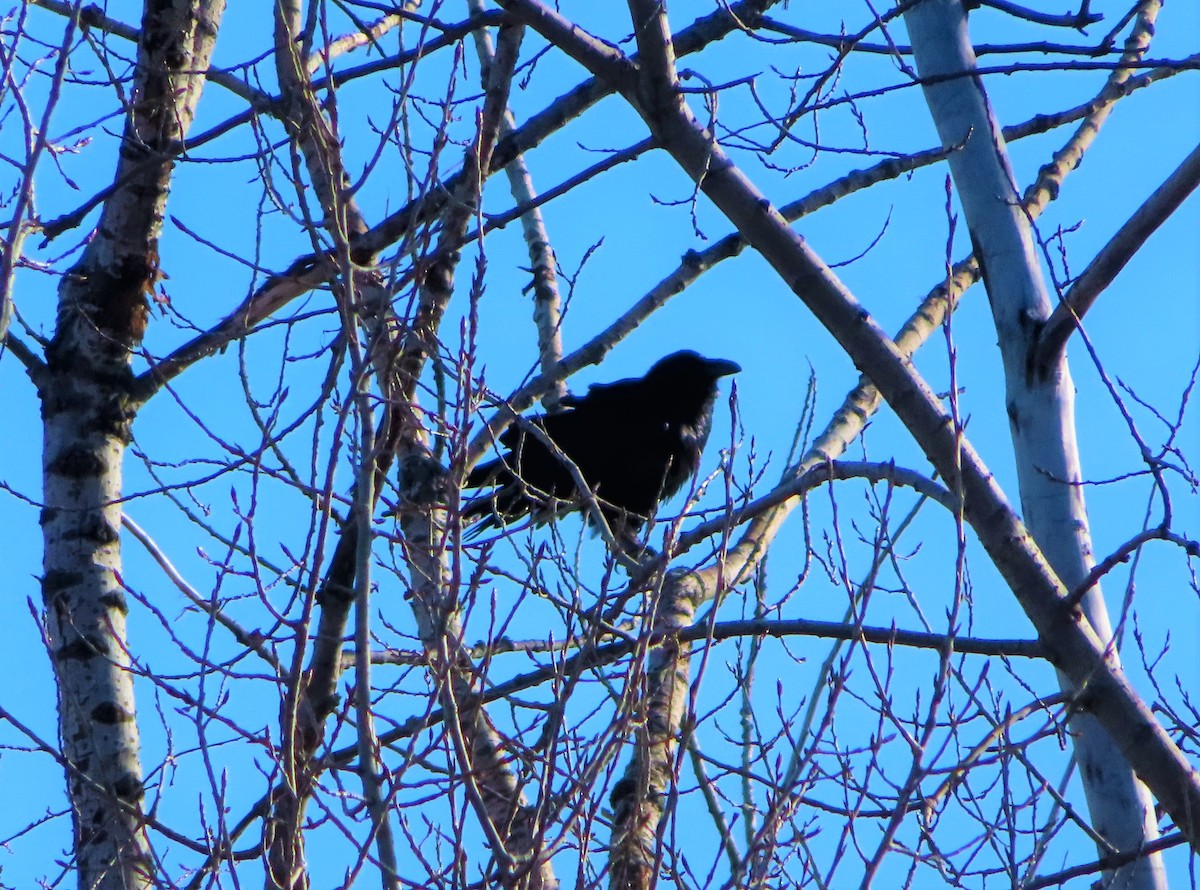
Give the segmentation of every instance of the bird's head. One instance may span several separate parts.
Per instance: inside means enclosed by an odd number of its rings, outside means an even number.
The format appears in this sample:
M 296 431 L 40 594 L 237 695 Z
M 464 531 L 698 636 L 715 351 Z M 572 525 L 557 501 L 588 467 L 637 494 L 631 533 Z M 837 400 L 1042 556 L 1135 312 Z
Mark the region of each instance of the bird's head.
M 699 413 L 709 411 L 717 392 L 717 381 L 721 378 L 738 372 L 742 369 L 737 363 L 727 360 L 706 358 L 691 350 L 683 350 L 664 357 L 655 364 L 646 375 L 645 380 L 654 390 L 671 394 L 671 404 L 668 410 L 674 415 L 673 420 L 690 423 Z
M 702 383 L 706 386 L 711 386 L 721 378 L 741 371 L 741 367 L 735 362 L 727 360 L 706 358 L 691 350 L 681 350 L 659 360 L 648 372 L 647 379 L 668 382 L 683 386 L 696 383 Z

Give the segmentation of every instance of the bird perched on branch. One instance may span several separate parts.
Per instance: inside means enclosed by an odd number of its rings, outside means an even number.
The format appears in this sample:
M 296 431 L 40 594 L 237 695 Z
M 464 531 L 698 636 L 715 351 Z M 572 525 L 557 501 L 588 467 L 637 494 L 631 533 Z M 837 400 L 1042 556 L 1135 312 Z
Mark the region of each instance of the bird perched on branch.
M 463 516 L 480 519 L 480 527 L 497 526 L 529 514 L 537 523 L 573 510 L 585 509 L 588 523 L 594 524 L 587 495 L 581 492 L 580 481 L 593 496 L 611 530 L 628 541 L 655 513 L 659 503 L 676 493 L 695 474 L 710 428 L 719 379 L 742 370 L 735 362 L 704 358 L 694 351 L 680 351 L 660 359 L 643 377 L 590 386 L 586 395 L 562 398 L 563 412 L 519 419 L 500 436 L 501 456 L 474 468 L 466 478 L 465 488 L 492 488 L 469 502 Z

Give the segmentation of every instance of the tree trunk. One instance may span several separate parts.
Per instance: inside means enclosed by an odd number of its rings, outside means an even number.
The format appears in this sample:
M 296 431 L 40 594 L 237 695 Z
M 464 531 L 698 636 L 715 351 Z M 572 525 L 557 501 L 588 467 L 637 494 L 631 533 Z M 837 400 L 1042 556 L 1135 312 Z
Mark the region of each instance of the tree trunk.
M 1033 537 L 1068 591 L 1078 588 L 1094 565 L 1074 420 L 1074 388 L 1064 353 L 1044 368 L 1033 368 L 1039 333 L 1052 308 L 1042 276 L 1030 226 L 1008 162 L 1004 140 L 978 77 L 967 75 L 923 86 L 943 144 L 964 146 L 950 155 L 950 164 L 992 308 L 1003 358 L 1007 392 L 1006 404 L 1015 451 L 1022 512 Z M 1070 720 L 1074 750 L 1095 830 L 1112 848 L 1101 846 L 1100 853 L 1135 851 L 1158 837 L 1153 801 L 1110 736 L 1092 715 L 1080 711 Z M 975 70 L 975 54 L 969 39 L 966 14 L 959 0 L 928 0 L 905 13 L 916 62 L 923 79 Z M 1158 888 L 1167 886 L 1160 856 L 1155 853 L 1119 870 L 1119 887 Z M 1099 584 L 1094 584 L 1081 601 L 1084 614 L 1101 640 L 1112 641 L 1113 633 Z M 1072 694 L 1080 690 L 1060 672 L 1062 689 Z
M 149 846 L 141 826 L 142 776 L 133 688 L 125 633 L 126 603 L 120 580 L 121 462 L 128 439 L 129 416 L 123 408 L 122 385 L 129 377 L 128 361 L 118 346 L 84 323 L 60 324 L 56 347 L 51 350 L 43 390 L 44 444 L 44 574 L 42 582 L 47 627 L 60 695 L 60 731 L 73 812 L 80 887 L 149 887 Z M 73 328 L 78 336 L 65 336 Z
M 89 890 L 125 890 L 153 885 L 152 859 L 141 810 L 143 792 L 138 729 L 126 628 L 127 605 L 120 576 L 122 464 L 134 411 L 129 395 L 132 351 L 142 340 L 149 313 L 146 297 L 158 281 L 158 243 L 173 163 L 198 101 L 224 3 L 206 2 L 147 2 L 141 28 L 135 88 L 116 177 L 119 184 L 106 203 L 98 228 L 79 262 L 60 286 L 57 324 L 39 383 L 44 425 L 43 593 L 49 642 L 58 685 L 61 742 L 73 815 L 78 885 Z

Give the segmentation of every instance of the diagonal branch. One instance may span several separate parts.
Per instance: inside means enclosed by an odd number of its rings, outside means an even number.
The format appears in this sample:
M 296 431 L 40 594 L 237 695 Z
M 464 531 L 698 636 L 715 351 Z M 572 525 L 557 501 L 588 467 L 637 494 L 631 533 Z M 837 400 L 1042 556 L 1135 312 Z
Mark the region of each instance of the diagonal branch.
M 1055 362 L 1065 348 L 1069 338 L 1093 304 L 1145 242 L 1200 184 L 1200 146 L 1198 146 L 1140 207 L 1101 250 L 1084 271 L 1074 282 L 1043 327 L 1034 361 L 1039 368 L 1044 368 Z

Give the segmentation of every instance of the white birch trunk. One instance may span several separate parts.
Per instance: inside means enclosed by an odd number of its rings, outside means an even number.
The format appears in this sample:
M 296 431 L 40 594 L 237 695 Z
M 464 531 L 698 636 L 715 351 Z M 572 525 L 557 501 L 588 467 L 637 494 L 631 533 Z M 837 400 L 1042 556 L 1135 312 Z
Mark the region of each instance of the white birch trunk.
M 931 113 L 944 145 L 965 145 L 950 156 L 950 164 L 992 308 L 1002 353 L 1006 383 L 1006 405 L 1014 446 L 1023 518 L 1045 556 L 1068 590 L 1078 587 L 1094 565 L 1074 423 L 1074 391 L 1065 355 L 1050 367 L 1035 369 L 1031 360 L 1041 326 L 1053 309 L 1041 273 L 1032 232 L 1007 158 L 1004 141 L 978 77 L 972 73 L 976 60 L 969 38 L 965 12 L 959 0 L 928 0 L 904 14 L 921 78 L 968 73 L 924 86 Z M 1086 712 L 1070 721 L 1076 757 L 1094 828 L 1117 852 L 1135 850 L 1158 837 L 1153 801 L 1108 733 Z M 1167 885 L 1160 857 L 1153 854 L 1119 870 L 1118 884 L 1124 888 L 1163 888 Z M 1082 602 L 1083 610 L 1101 640 L 1111 641 L 1113 634 L 1100 587 L 1094 585 Z M 1063 690 L 1074 691 L 1072 684 L 1060 673 Z
M 104 348 L 93 343 L 70 368 L 51 359 L 44 399 L 44 573 L 42 583 L 47 628 L 60 692 L 60 735 L 73 811 L 80 887 L 149 887 L 149 849 L 138 816 L 143 795 L 138 729 L 125 632 L 127 606 L 118 576 L 120 568 L 121 461 L 127 441 L 119 398 L 120 368 L 93 360 Z
M 142 23 L 135 90 L 116 178 L 120 185 L 106 203 L 97 231 L 75 268 L 60 286 L 57 324 L 38 383 L 44 423 L 43 595 L 49 643 L 58 686 L 61 743 L 72 810 L 78 887 L 90 890 L 128 890 L 156 885 L 142 810 L 143 792 L 139 737 L 126 627 L 127 606 L 120 577 L 121 467 L 135 408 L 129 397 L 131 353 L 144 334 L 149 312 L 145 297 L 159 277 L 157 247 L 175 153 L 192 119 L 224 6 L 222 0 L 182 2 L 147 2 Z

